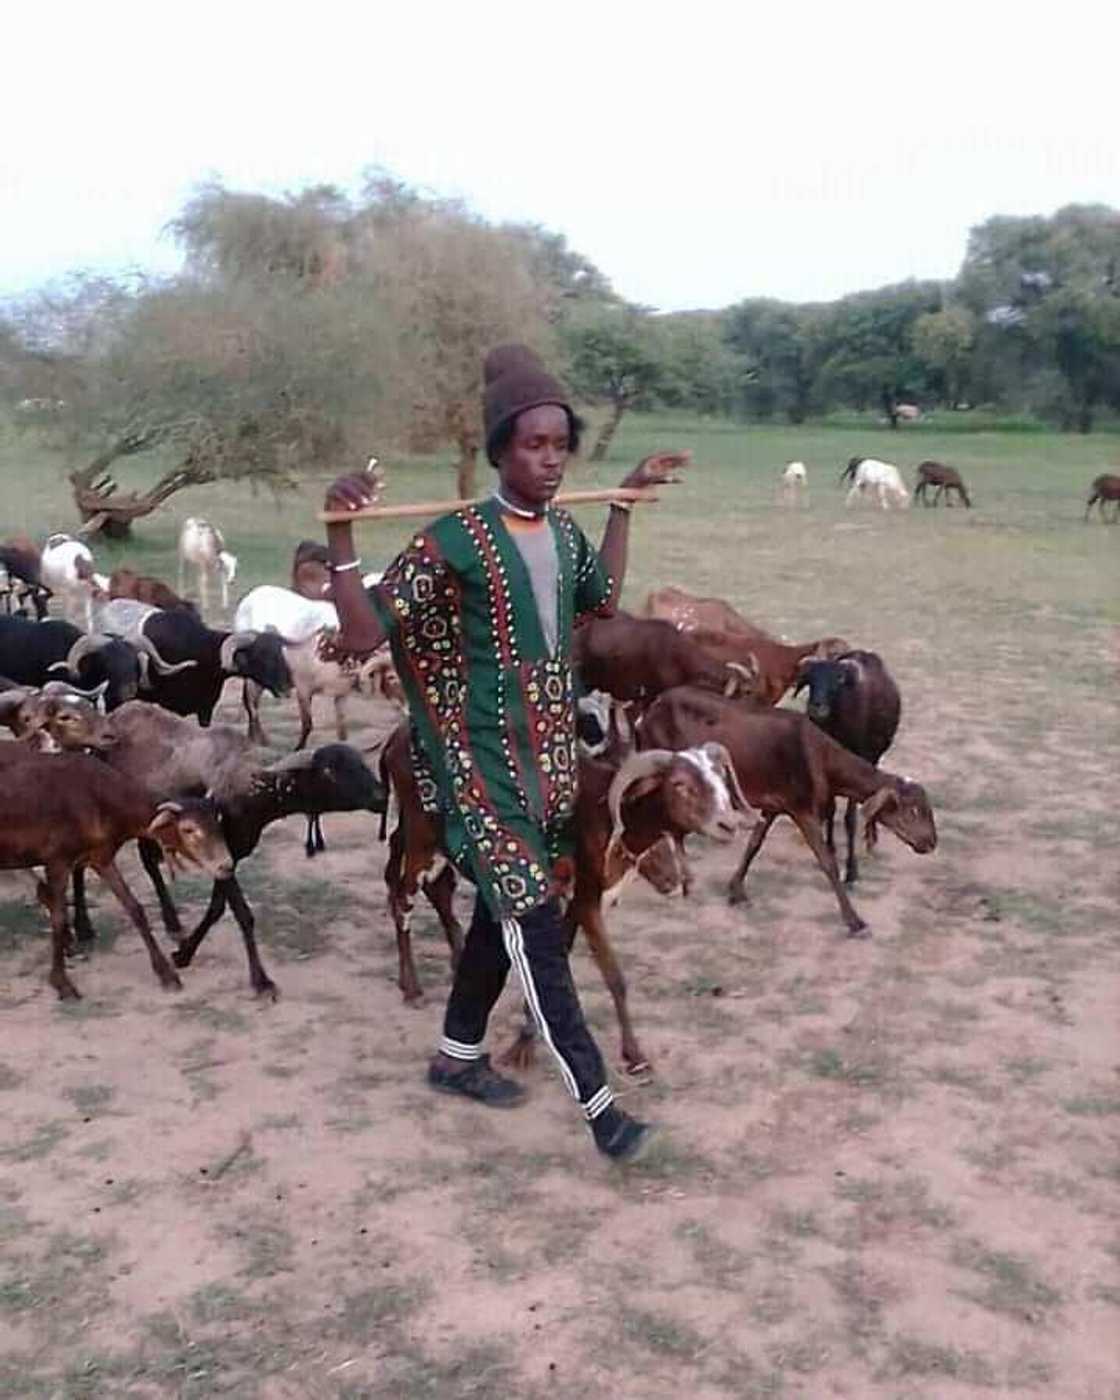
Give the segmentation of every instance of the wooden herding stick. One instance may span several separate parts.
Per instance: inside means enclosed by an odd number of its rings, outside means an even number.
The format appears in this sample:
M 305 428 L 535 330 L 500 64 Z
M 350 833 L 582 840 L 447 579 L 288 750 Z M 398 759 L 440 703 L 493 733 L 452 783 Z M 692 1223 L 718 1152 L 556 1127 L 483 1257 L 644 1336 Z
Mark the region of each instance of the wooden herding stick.
M 351 521 L 382 520 L 416 517 L 430 518 L 465 507 L 485 503 L 491 496 L 484 496 L 461 500 L 437 501 L 386 506 L 372 506 L 353 510 L 321 511 L 317 517 L 321 522 L 329 524 Z M 660 498 L 653 487 L 629 488 L 619 486 L 611 489 L 577 490 L 558 493 L 550 503 L 563 506 L 605 502 L 655 502 Z

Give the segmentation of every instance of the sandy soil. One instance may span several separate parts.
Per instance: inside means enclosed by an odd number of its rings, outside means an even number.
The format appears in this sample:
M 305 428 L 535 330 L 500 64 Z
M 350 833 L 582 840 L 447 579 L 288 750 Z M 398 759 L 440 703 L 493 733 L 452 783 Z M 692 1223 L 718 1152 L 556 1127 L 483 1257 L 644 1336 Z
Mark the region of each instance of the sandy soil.
M 281 1001 L 254 1002 L 235 925 L 224 919 L 173 996 L 155 985 L 139 942 L 104 895 L 96 894 L 102 945 L 73 971 L 86 1000 L 63 1008 L 45 984 L 46 942 L 21 885 L 0 883 L 0 1251 L 0 1393 L 16 1396 L 492 1397 L 658 1396 L 959 1397 L 1020 1391 L 1097 1400 L 1120 1396 L 1119 1114 L 1114 780 L 1090 738 L 1115 724 L 1108 696 L 1085 695 L 1077 717 L 1049 712 L 1045 726 L 1009 724 L 978 688 L 948 694 L 917 639 L 904 658 L 911 711 L 937 723 L 904 727 L 888 766 L 922 778 L 934 795 L 942 842 L 922 859 L 885 834 L 854 896 L 875 938 L 846 941 L 834 900 L 791 825 L 776 827 L 754 870 L 752 908 L 730 909 L 722 894 L 735 854 L 696 846 L 697 890 L 686 904 L 635 886 L 610 920 L 655 1075 L 620 1087 L 628 1108 L 663 1125 L 662 1141 L 646 1163 L 622 1170 L 601 1162 L 548 1063 L 529 1071 L 530 1103 L 504 1116 L 432 1096 L 423 1079 L 449 977 L 444 944 L 428 910 L 415 920 L 424 1005 L 402 1006 L 373 818 L 327 818 L 328 853 L 308 865 L 299 822 L 273 830 L 245 873 Z M 617 1036 L 608 998 L 582 949 L 575 967 L 594 1028 L 617 1060 Z M 494 1018 L 498 1048 L 520 1019 L 513 989 Z M 204 886 L 181 880 L 178 898 L 200 913 Z M 368 711 L 360 744 L 384 729 L 385 711 Z

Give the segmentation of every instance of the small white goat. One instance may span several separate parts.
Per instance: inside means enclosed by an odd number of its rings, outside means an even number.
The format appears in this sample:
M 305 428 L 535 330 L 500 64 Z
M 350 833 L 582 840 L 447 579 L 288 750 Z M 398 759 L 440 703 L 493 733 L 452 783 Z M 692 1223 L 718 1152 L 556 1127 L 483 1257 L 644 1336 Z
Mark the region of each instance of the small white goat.
M 790 461 L 783 470 L 781 478 L 781 499 L 784 504 L 791 505 L 798 502 L 808 505 L 807 469 L 802 461 Z
M 41 553 L 40 568 L 42 583 L 61 599 L 64 615 L 75 621 L 82 621 L 86 631 L 92 630 L 92 608 L 95 595 L 100 592 L 108 593 L 109 577 L 95 573 L 92 551 L 83 542 L 65 533 L 56 533 L 49 537 Z
M 379 690 L 384 697 L 399 705 L 403 696 L 386 645 L 363 661 L 337 660 L 331 654 L 331 639 L 340 627 L 334 603 L 309 599 L 291 590 L 273 585 L 259 585 L 241 600 L 234 615 L 235 631 L 274 631 L 284 639 L 284 654 L 291 674 L 302 724 L 297 749 L 303 748 L 312 729 L 311 700 L 317 694 L 329 695 L 334 701 L 338 739 L 348 738 L 343 699 L 353 691 L 373 695 Z M 260 719 L 260 687 L 248 680 L 243 685 L 243 703 L 249 720 L 248 736 L 260 745 L 268 743 Z
M 178 592 L 183 595 L 185 567 L 189 564 L 196 568 L 198 584 L 197 589 L 203 616 L 208 610 L 208 577 L 215 573 L 219 578 L 223 610 L 229 609 L 229 587 L 236 575 L 238 557 L 226 551 L 222 533 L 213 525 L 204 519 L 191 517 L 185 520 L 181 529 L 178 548 L 179 558 Z
M 897 467 L 892 464 L 873 459 L 863 459 L 854 470 L 853 483 L 844 503 L 850 506 L 854 499 L 865 494 L 875 496 L 882 510 L 889 510 L 892 504 L 901 509 L 908 508 L 910 501 L 910 494 Z

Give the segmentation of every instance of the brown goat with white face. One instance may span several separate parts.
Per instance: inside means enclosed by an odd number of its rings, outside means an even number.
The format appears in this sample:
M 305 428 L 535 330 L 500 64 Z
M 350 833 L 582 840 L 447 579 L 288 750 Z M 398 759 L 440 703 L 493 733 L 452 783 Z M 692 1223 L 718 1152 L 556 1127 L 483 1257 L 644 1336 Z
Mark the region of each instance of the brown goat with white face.
M 685 753 L 633 753 L 620 764 L 580 758 L 580 785 L 574 824 L 576 850 L 573 864 L 557 862 L 558 893 L 570 895 L 566 916 L 570 941 L 581 927 L 615 1003 L 621 1030 L 623 1059 L 632 1072 L 648 1064 L 634 1033 L 627 1006 L 625 982 L 609 941 L 603 917 L 603 901 L 635 872 L 666 892 L 680 883 L 672 878 L 673 859 L 664 838 L 679 842 L 687 833 L 700 832 L 728 841 L 742 829 L 746 805 L 736 785 L 730 759 L 719 744 L 707 744 Z M 400 817 L 392 836 L 386 872 L 390 908 L 397 931 L 400 987 L 406 1001 L 417 1001 L 422 995 L 411 953 L 410 919 L 413 899 L 421 886 L 436 909 L 456 962 L 462 946 L 462 928 L 451 910 L 456 873 L 443 854 L 441 822 L 421 808 L 411 764 L 407 724 L 393 732 L 382 754 L 382 776 L 396 794 Z M 526 1063 L 533 1032 L 525 1028 L 504 1058 L 509 1063 Z

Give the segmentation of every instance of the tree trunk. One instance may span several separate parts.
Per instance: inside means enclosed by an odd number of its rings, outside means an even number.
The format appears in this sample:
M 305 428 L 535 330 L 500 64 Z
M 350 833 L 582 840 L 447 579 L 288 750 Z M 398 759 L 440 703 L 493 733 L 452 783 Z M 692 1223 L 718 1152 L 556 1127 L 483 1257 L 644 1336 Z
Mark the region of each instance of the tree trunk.
M 601 429 L 590 456 L 589 461 L 596 462 L 604 460 L 610 445 L 628 405 L 628 399 L 624 397 L 613 399 L 611 413 Z
M 471 437 L 463 436 L 457 440 L 460 454 L 456 469 L 458 498 L 463 500 L 476 496 L 476 470 L 479 447 L 477 441 Z
M 897 430 L 899 425 L 899 417 L 897 409 L 897 405 L 893 394 L 888 390 L 884 390 L 882 396 L 882 404 L 885 412 L 889 420 L 889 425 L 892 429 Z

